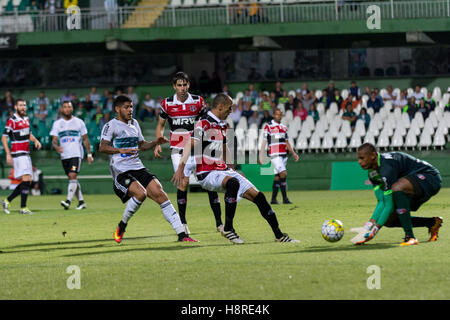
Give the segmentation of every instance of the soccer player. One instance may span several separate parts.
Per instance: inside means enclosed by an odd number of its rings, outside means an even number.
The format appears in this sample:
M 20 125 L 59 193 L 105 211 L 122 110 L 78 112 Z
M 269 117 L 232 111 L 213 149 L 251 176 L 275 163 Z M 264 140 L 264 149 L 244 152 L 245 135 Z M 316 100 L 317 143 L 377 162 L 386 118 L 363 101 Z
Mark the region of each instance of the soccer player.
M 165 137 L 159 137 L 157 140 L 150 142 L 145 141 L 137 120 L 132 118 L 133 108 L 132 100 L 128 97 L 124 95 L 119 95 L 114 101 L 114 106 L 117 117 L 105 124 L 102 130 L 100 146 L 99 151 L 110 155 L 110 168 L 114 183 L 113 188 L 116 194 L 123 202 L 127 204 L 123 214 L 123 217 L 114 233 L 114 239 L 117 243 L 121 242 L 128 223 L 130 219 L 140 207 L 144 200 L 148 197 L 159 204 L 165 218 L 171 225 L 178 235 L 178 241 L 187 242 L 198 242 L 185 234 L 183 226 L 178 215 L 163 189 L 157 177 L 147 170 L 140 159 L 138 153 L 152 149 L 157 145 L 169 142 Z
M 402 227 L 405 232 L 405 240 L 399 245 L 404 246 L 417 245 L 418 241 L 413 232 L 413 227 L 428 227 L 430 235 L 429 241 L 437 241 L 438 233 L 443 221 L 442 217 L 412 217 L 409 211 L 417 211 L 422 204 L 426 202 L 440 190 L 442 183 L 439 171 L 429 163 L 401 152 L 378 153 L 374 145 L 365 143 L 358 148 L 357 155 L 359 164 L 361 168 L 368 171 L 368 176 L 374 187 L 375 194 L 378 202 L 371 218 L 364 226 L 364 238 L 361 243 L 368 241 L 374 237 L 381 227 Z
M 81 163 L 84 156 L 83 148 L 81 142 L 88 153 L 87 156 L 88 163 L 91 164 L 94 160 L 90 151 L 91 148 L 85 124 L 80 118 L 73 116 L 73 107 L 71 101 L 63 101 L 61 108 L 61 113 L 62 117 L 54 122 L 50 134 L 52 137 L 52 145 L 57 152 L 61 155 L 62 165 L 65 172 L 69 179 L 67 196 L 67 200 L 62 200 L 60 204 L 65 210 L 69 209 L 73 196 L 76 195 L 78 202 L 77 210 L 85 209 L 86 205 L 81 190 L 81 186 L 77 179 L 77 176 L 81 168 Z
M 26 101 L 22 99 L 16 99 L 14 107 L 16 112 L 6 123 L 5 129 L 1 140 L 6 154 L 6 161 L 8 165 L 13 165 L 15 179 L 22 181 L 7 198 L 2 201 L 2 205 L 3 209 L 6 214 L 10 213 L 9 208 L 10 202 L 20 194 L 21 196 L 21 208 L 19 212 L 22 214 L 35 214 L 27 208 L 27 198 L 30 191 L 32 179 L 32 163 L 29 148 L 29 141 L 33 142 L 39 151 L 41 148 L 41 143 L 33 135 L 30 131 L 29 119 L 26 115 L 27 111 Z M 11 150 L 8 145 L 8 136 L 11 143 Z
M 225 192 L 225 221 L 224 230 L 220 233 L 233 243 L 238 244 L 244 243 L 243 239 L 237 234 L 233 226 L 233 221 L 238 201 L 243 198 L 255 203 L 264 219 L 270 224 L 277 242 L 300 242 L 291 238 L 280 230 L 276 216 L 264 195 L 255 188 L 251 182 L 232 169 L 232 165 L 226 165 L 233 161 L 226 141 L 234 138 L 227 136 L 227 125 L 225 120 L 231 112 L 233 101 L 228 95 L 221 93 L 214 98 L 212 108 L 196 123 L 190 143 L 185 147 L 177 170 L 171 180 L 177 185 L 181 184 L 185 178 L 185 168 L 193 148 L 196 164 L 196 176 L 201 186 L 207 190 Z
M 206 108 L 204 100 L 200 96 L 192 95 L 188 92 L 190 84 L 189 76 L 183 72 L 177 72 L 173 79 L 173 87 L 175 91 L 174 95 L 165 99 L 161 102 L 161 107 L 160 118 L 156 128 L 156 139 L 162 136 L 166 121 L 169 123 L 170 131 L 170 140 L 171 156 L 174 172 L 178 169 L 179 163 L 184 147 L 189 141 L 195 123 L 198 118 L 206 112 Z M 180 218 L 185 228 L 186 235 L 190 233 L 186 219 L 187 193 L 189 182 L 189 176 L 195 172 L 195 160 L 191 156 L 185 166 L 184 179 L 177 187 L 177 201 Z M 223 224 L 221 218 L 221 212 L 220 201 L 217 192 L 208 191 L 210 205 L 215 217 L 217 232 L 223 230 Z M 161 146 L 156 146 L 154 153 L 156 158 L 161 158 Z
M 292 148 L 288 140 L 287 127 L 282 124 L 281 125 L 282 113 L 280 109 L 275 109 L 273 113 L 273 120 L 264 126 L 264 139 L 263 139 L 259 156 L 259 164 L 263 164 L 263 156 L 265 152 L 267 143 L 269 150 L 269 155 L 271 158 L 271 162 L 274 168 L 275 177 L 273 183 L 273 188 L 271 204 L 279 204 L 276 198 L 278 193 L 278 190 L 281 189 L 283 200 L 283 204 L 291 204 L 292 202 L 288 199 L 286 189 L 287 191 L 287 185 L 286 181 L 287 177 L 287 172 L 286 168 L 288 152 L 292 154 L 296 163 L 299 159 L 299 156 Z

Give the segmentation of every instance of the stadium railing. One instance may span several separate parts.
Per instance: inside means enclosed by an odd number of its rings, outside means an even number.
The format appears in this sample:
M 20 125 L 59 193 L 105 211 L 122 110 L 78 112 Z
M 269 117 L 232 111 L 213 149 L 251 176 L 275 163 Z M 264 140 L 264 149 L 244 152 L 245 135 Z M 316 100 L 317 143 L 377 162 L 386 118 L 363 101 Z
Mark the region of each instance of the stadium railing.
M 367 20 L 368 15 L 367 10 L 369 6 L 379 6 L 381 19 L 410 19 L 423 18 L 430 19 L 450 17 L 450 0 L 424 0 L 402 1 L 393 0 L 377 1 L 349 1 L 343 2 L 339 0 L 318 2 L 287 0 L 260 0 L 252 10 L 252 2 L 244 2 L 247 7 L 247 13 L 243 14 L 242 8 L 237 7 L 237 2 L 232 3 L 222 0 L 222 2 L 203 2 L 200 6 L 192 1 L 192 6 L 186 6 L 179 2 L 172 2 L 180 5 L 137 6 L 120 7 L 116 10 L 107 13 L 104 8 L 80 9 L 80 29 L 85 30 L 125 28 L 130 18 L 138 22 L 127 26 L 137 28 L 195 26 L 268 24 L 277 23 L 319 22 Z M 64 11 L 58 11 L 53 14 L 43 11 L 32 13 L 16 9 L 12 12 L 3 13 L 0 23 L 0 32 L 64 31 L 68 29 L 69 15 Z

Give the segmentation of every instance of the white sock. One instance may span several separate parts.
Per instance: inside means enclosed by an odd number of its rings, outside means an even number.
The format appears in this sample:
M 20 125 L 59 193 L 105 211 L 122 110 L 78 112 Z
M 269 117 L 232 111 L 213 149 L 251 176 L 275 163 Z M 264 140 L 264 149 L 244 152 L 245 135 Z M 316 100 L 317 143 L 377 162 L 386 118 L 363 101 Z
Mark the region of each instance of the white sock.
M 142 203 L 143 202 L 138 201 L 135 197 L 132 197 L 127 203 L 123 216 L 122 221 L 125 223 L 127 223 L 134 214 L 140 207 Z
M 78 187 L 78 181 L 76 180 L 69 180 L 68 188 L 67 199 L 67 200 L 71 202 L 74 195 Z
M 165 218 L 171 225 L 177 234 L 179 234 L 184 231 L 184 227 L 177 212 L 171 203 L 169 199 L 167 201 L 160 205 L 160 207 Z
M 84 199 L 84 198 L 81 191 L 81 186 L 79 182 L 78 183 L 78 187 L 77 189 L 76 196 L 80 202 L 85 200 Z

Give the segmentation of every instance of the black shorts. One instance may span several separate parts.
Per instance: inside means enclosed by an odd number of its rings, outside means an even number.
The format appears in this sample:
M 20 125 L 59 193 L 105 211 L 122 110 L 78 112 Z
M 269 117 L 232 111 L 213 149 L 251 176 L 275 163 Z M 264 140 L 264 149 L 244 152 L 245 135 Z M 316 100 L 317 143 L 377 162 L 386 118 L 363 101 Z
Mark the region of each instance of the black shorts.
M 421 205 L 429 200 L 430 198 L 438 193 L 442 185 L 442 180 L 440 174 L 420 173 L 420 172 L 404 177 L 411 182 L 414 188 L 414 192 L 415 196 L 411 199 L 411 211 L 417 211 Z
M 63 159 L 62 162 L 63 168 L 66 174 L 67 175 L 72 172 L 79 174 L 81 167 L 82 159 L 78 157 L 73 157 L 75 158 Z
M 128 194 L 128 189 L 130 185 L 133 181 L 137 181 L 146 189 L 148 185 L 153 179 L 158 179 L 155 175 L 149 172 L 147 168 L 143 168 L 138 170 L 132 170 L 124 172 L 118 175 L 114 181 L 113 188 L 117 196 L 121 199 L 123 203 L 127 202 L 130 198 Z

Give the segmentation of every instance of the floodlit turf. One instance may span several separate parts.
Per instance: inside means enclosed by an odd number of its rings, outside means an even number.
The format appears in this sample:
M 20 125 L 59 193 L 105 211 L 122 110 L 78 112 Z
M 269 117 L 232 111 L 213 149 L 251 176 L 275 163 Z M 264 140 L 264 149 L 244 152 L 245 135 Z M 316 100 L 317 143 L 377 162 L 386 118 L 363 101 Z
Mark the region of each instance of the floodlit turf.
M 450 299 L 450 293 L 450 209 L 449 205 L 450 189 L 444 189 L 420 209 L 418 216 L 444 216 L 444 222 L 438 242 L 427 243 L 427 228 L 416 229 L 416 235 L 421 242 L 417 247 L 398 247 L 403 234 L 400 229 L 382 229 L 375 239 L 363 246 L 351 246 L 349 229 L 363 224 L 369 217 L 375 205 L 375 199 L 371 191 L 290 191 L 289 195 L 294 204 L 273 206 L 283 231 L 300 240 L 299 244 L 275 243 L 272 232 L 253 204 L 243 199 L 239 204 L 235 219 L 236 232 L 247 242 L 243 245 L 233 245 L 216 232 L 213 216 L 209 207 L 207 193 L 189 193 L 187 216 L 192 235 L 200 243 L 177 243 L 174 231 L 164 219 L 158 206 L 148 199 L 130 222 L 122 244 L 115 244 L 112 234 L 124 210 L 121 202 L 113 195 L 86 196 L 88 209 L 81 212 L 75 210 L 63 211 L 59 204 L 62 196 L 30 197 L 28 206 L 37 213 L 33 216 L 18 215 L 19 198 L 13 201 L 11 215 L 0 214 L 0 299 L 292 299 Z M 345 237 L 337 243 L 327 243 L 320 235 L 321 224 L 328 218 L 340 219 L 344 223 Z M 66 271 L 71 264 L 80 267 L 81 289 L 68 290 L 67 279 L 71 276 Z M 373 265 L 380 267 L 381 288 L 369 290 L 366 282 L 373 273 L 367 273 L 368 267 Z M 176 195 L 170 194 L 171 201 L 176 203 Z

